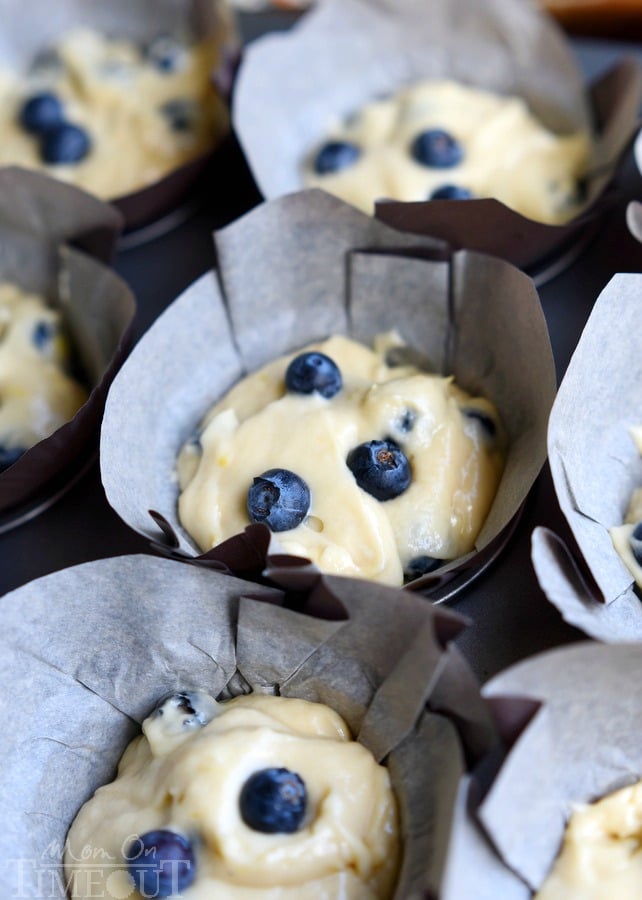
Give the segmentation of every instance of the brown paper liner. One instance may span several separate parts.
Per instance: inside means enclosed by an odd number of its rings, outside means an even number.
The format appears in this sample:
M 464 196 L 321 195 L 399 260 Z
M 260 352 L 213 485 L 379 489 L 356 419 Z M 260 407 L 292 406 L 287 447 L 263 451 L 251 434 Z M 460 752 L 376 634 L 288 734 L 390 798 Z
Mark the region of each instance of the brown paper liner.
M 377 333 L 396 328 L 429 370 L 453 375 L 463 389 L 489 397 L 499 409 L 509 440 L 508 458 L 496 497 L 471 555 L 446 565 L 439 578 L 460 566 L 473 566 L 478 551 L 496 552 L 494 544 L 516 516 L 543 462 L 546 425 L 556 384 L 547 328 L 532 281 L 504 261 L 464 251 L 451 256 L 444 245 L 427 238 L 401 234 L 321 191 L 307 191 L 264 204 L 215 234 L 218 270 L 201 277 L 162 315 L 138 345 L 110 391 L 101 437 L 101 473 L 109 503 L 131 527 L 150 538 L 164 552 L 193 557 L 202 554 L 178 521 L 175 459 L 184 441 L 194 432 L 206 411 L 243 374 L 280 355 L 334 333 L 346 333 L 368 344 Z M 246 537 L 208 552 L 205 558 L 249 576 L 269 554 L 282 552 L 274 536 L 267 548 L 246 545 L 247 560 L 237 558 Z M 140 435 L 154 433 L 154 447 L 140 441 Z M 435 585 L 429 577 L 417 582 L 418 587 Z M 159 534 L 148 513 L 163 524 Z
M 18 169 L 0 170 L 0 230 L 2 234 L 2 248 L 0 252 L 0 278 L 43 295 L 60 309 L 86 383 L 91 390 L 90 396 L 71 421 L 31 448 L 0 476 L 0 515 L 3 525 L 20 520 L 25 505 L 44 499 L 74 477 L 92 456 L 91 441 L 97 434 L 108 388 L 129 347 L 131 323 L 135 307 L 134 298 L 125 283 L 102 263 L 112 257 L 122 221 L 115 209 L 83 192 L 36 173 Z
M 324 139 L 331 122 L 352 113 L 370 99 L 426 77 L 448 77 L 498 92 L 523 96 L 535 114 L 551 129 L 563 133 L 587 126 L 595 129 L 594 151 L 583 212 L 566 225 L 545 225 L 527 218 L 494 200 L 438 201 L 403 203 L 394 200 L 377 203 L 375 215 L 394 228 L 444 239 L 456 248 L 466 247 L 499 256 L 523 268 L 542 269 L 588 236 L 604 211 L 611 207 L 617 196 L 607 189 L 637 127 L 642 81 L 636 60 L 625 58 L 588 88 L 584 85 L 569 44 L 551 18 L 528 4 L 499 0 L 479 4 L 471 0 L 457 0 L 446 5 L 433 0 L 368 3 L 361 0 L 326 0 L 285 35 L 270 35 L 253 43 L 244 54 L 234 94 L 233 122 L 260 190 L 267 199 L 300 188 L 303 161 Z M 306 80 L 288 78 L 287 72 L 306 72 Z
M 400 810 L 404 849 L 396 900 L 418 894 L 434 895 L 439 885 L 457 784 L 468 767 L 494 751 L 500 738 L 470 671 L 449 642 L 464 625 L 460 618 L 401 591 L 354 580 L 315 576 L 295 589 L 297 611 L 286 608 L 292 597 L 287 574 L 273 573 L 275 583 L 283 578 L 282 589 L 260 587 L 198 567 L 146 556 L 130 556 L 84 564 L 31 582 L 5 597 L 5 626 L 0 641 L 4 683 L 19 700 L 12 711 L 12 727 L 0 736 L 4 761 L 0 781 L 6 790 L 5 827 L 0 834 L 0 850 L 5 860 L 23 860 L 3 867 L 0 882 L 5 897 L 20 884 L 29 893 L 49 866 L 58 864 L 67 829 L 77 811 L 98 786 L 111 779 L 124 748 L 160 698 L 177 689 L 200 688 L 221 699 L 254 690 L 326 703 L 346 718 L 353 734 L 389 767 Z M 309 610 L 324 610 L 342 608 L 342 618 L 319 617 Z
M 221 50 L 219 66 L 212 74 L 212 89 L 227 99 L 239 51 L 239 42 L 233 17 L 223 0 L 137 0 L 133 3 L 122 0 L 110 0 L 109 4 L 96 0 L 59 0 L 45 18 L 38 0 L 29 0 L 23 5 L 21 15 L 16 15 L 11 0 L 0 2 L 0 54 L 5 64 L 19 70 L 27 69 L 37 53 L 54 42 L 67 31 L 80 23 L 108 34 L 144 43 L 161 33 L 189 33 L 195 39 L 216 38 Z M 171 172 L 155 183 L 132 193 L 109 199 L 123 216 L 126 231 L 138 229 L 168 214 L 185 202 L 201 175 L 208 169 L 229 165 L 227 155 L 213 148 Z
M 543 705 L 515 742 L 483 800 L 472 781 L 464 781 L 457 806 L 442 900 L 457 900 L 461 897 L 489 898 L 502 896 L 502 900 L 529 898 L 542 884 L 558 852 L 565 826 L 575 803 L 589 803 L 641 778 L 642 766 L 638 726 L 642 701 L 639 676 L 642 669 L 642 649 L 636 644 L 610 646 L 584 642 L 538 655 L 514 666 L 492 679 L 484 688 L 485 698 L 501 704 L 511 695 L 538 699 Z
M 548 447 L 553 480 L 558 500 L 572 532 L 568 547 L 549 531 L 539 528 L 533 537 L 533 561 L 541 588 L 567 621 L 598 639 L 609 641 L 637 641 L 642 639 L 642 607 L 632 576 L 614 549 L 608 529 L 623 523 L 632 492 L 642 484 L 642 462 L 628 429 L 642 421 L 642 370 L 638 344 L 641 274 L 615 274 L 597 300 L 562 381 L 551 414 L 548 431 Z

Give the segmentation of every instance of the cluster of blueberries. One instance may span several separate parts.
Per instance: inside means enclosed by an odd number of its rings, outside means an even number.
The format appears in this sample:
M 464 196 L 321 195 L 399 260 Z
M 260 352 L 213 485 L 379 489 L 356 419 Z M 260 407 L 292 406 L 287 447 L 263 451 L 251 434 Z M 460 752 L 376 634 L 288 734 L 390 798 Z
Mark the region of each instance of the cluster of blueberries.
M 247 510 L 252 521 L 266 524 L 274 532 L 284 531 L 297 527 L 307 516 L 310 505 L 310 490 L 305 481 L 297 474 L 287 469 L 271 469 L 254 478 L 247 495 Z M 352 449 L 347 456 L 346 463 L 360 488 L 382 502 L 398 496 L 408 488 L 412 479 L 410 463 L 400 446 L 390 438 L 366 442 Z M 285 380 L 286 388 L 294 393 L 307 394 L 318 393 L 328 400 L 340 392 L 342 385 L 341 373 L 335 362 L 325 354 L 313 351 L 300 354 L 292 360 L 286 371 Z M 427 556 L 414 558 L 407 568 L 406 577 L 410 580 L 432 571 L 442 564 L 442 560 Z M 409 411 L 401 424 L 401 429 L 408 431 L 413 426 L 412 415 Z
M 92 145 L 91 138 L 85 129 L 66 120 L 63 104 L 57 95 L 50 91 L 43 91 L 27 98 L 19 111 L 18 119 L 22 128 L 38 139 L 40 154 L 43 162 L 54 165 L 78 163 L 88 155 Z M 169 35 L 159 35 L 145 49 L 146 58 L 160 71 L 166 73 L 174 72 L 183 65 L 187 51 L 184 45 Z M 167 104 L 162 110 L 169 120 L 172 127 L 178 131 L 187 130 L 191 125 L 192 113 L 183 101 L 175 100 Z
M 182 834 L 170 830 L 158 829 L 138 836 L 128 845 L 124 855 L 130 877 L 142 896 L 162 898 L 176 895 L 193 883 L 197 873 L 196 857 L 193 843 Z M 244 784 L 239 799 L 239 808 L 242 820 L 252 830 L 268 834 L 290 834 L 299 830 L 305 817 L 307 806 L 307 791 L 304 782 L 298 774 L 287 769 L 274 767 L 260 770 L 251 775 Z M 189 727 L 203 727 L 210 719 L 198 708 L 198 698 L 195 693 L 185 692 L 165 698 L 154 713 L 162 715 L 162 706 L 169 702 L 186 712 L 188 718 L 183 723 Z
M 74 164 L 85 158 L 91 149 L 91 139 L 84 128 L 66 121 L 63 104 L 53 92 L 41 92 L 28 98 L 21 107 L 19 114 L 19 120 L 22 127 L 38 139 L 41 159 L 48 164 Z
M 422 132 L 415 137 L 410 149 L 412 157 L 420 164 L 429 168 L 448 169 L 455 167 L 462 161 L 464 155 L 461 143 L 443 129 L 430 129 Z M 331 141 L 322 146 L 314 160 L 314 170 L 321 175 L 336 173 L 352 166 L 360 157 L 361 151 L 358 145 L 345 141 Z M 470 199 L 474 196 L 468 188 L 454 184 L 444 184 L 431 193 L 428 199 Z

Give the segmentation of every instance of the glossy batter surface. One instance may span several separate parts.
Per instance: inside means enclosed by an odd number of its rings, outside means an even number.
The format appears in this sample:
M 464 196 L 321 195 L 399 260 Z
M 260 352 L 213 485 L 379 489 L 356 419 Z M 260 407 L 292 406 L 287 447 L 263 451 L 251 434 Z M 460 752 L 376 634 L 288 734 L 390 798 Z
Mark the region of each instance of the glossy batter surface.
M 243 898 L 350 900 L 371 900 L 392 896 L 399 850 L 396 807 L 387 772 L 362 745 L 351 740 L 347 726 L 337 714 L 324 705 L 295 699 L 251 694 L 220 703 L 197 691 L 188 695 L 199 720 L 169 699 L 143 723 L 143 735 L 131 743 L 121 760 L 116 781 L 99 789 L 91 800 L 82 807 L 69 831 L 65 863 L 72 898 L 92 897 L 91 889 L 108 898 L 139 896 L 123 866 L 123 850 L 135 837 L 158 827 L 184 833 L 196 850 L 194 882 L 180 893 L 188 900 L 235 900 Z M 274 766 L 287 768 L 302 777 L 307 789 L 307 807 L 301 827 L 292 834 L 267 834 L 248 828 L 239 811 L 239 797 L 246 780 L 258 770 Z
M 321 175 L 314 170 L 314 161 L 319 148 L 315 148 L 304 166 L 303 176 L 306 186 L 319 186 L 370 214 L 377 199 L 387 198 L 405 201 L 429 200 L 434 191 L 448 184 L 468 189 L 477 198 L 495 198 L 529 218 L 549 224 L 563 223 L 577 214 L 581 200 L 577 183 L 588 167 L 591 150 L 590 136 L 584 133 L 561 136 L 551 133 L 531 113 L 521 98 L 503 96 L 447 80 L 427 80 L 405 88 L 395 96 L 370 102 L 346 122 L 338 123 L 328 131 L 328 141 L 348 141 L 361 149 L 359 159 L 340 171 Z M 443 129 L 459 141 L 463 150 L 463 160 L 453 167 L 439 168 L 422 165 L 413 158 L 411 148 L 416 135 L 427 129 Z
M 535 896 L 537 900 L 638 900 L 642 893 L 642 783 L 622 789 L 593 804 L 580 806 L 573 813 L 567 827 L 561 852 L 543 886 Z
M 330 400 L 317 394 L 299 394 L 286 390 L 284 378 L 288 363 L 296 354 L 278 359 L 241 381 L 205 417 L 199 439 L 188 442 L 179 455 L 179 519 L 204 551 L 239 532 L 250 523 L 245 499 L 253 478 L 272 468 L 286 468 L 303 478 L 312 493 L 309 514 L 300 525 L 277 535 L 287 553 L 311 559 L 324 571 L 401 585 L 413 559 L 425 556 L 442 560 L 457 558 L 472 549 L 496 491 L 504 463 L 504 443 L 497 412 L 486 399 L 469 397 L 448 378 L 430 375 L 413 366 L 387 366 L 388 354 L 403 345 L 393 333 L 380 337 L 376 351 L 340 335 L 306 349 L 319 349 L 337 364 L 343 376 L 343 389 Z M 411 464 L 411 485 L 396 498 L 380 501 L 360 487 L 346 462 L 349 452 L 361 443 L 390 437 L 400 446 Z
M 87 398 L 87 391 L 68 374 L 69 344 L 62 330 L 61 316 L 57 311 L 47 306 L 41 297 L 25 292 L 12 284 L 0 283 L 0 472 L 3 468 L 2 461 L 16 451 L 23 451 L 51 434 L 74 415 Z
M 3 137 L 0 147 L 0 165 L 14 164 L 41 170 L 107 199 L 123 196 L 154 183 L 173 170 L 210 149 L 227 129 L 227 111 L 210 83 L 219 52 L 214 40 L 193 44 L 166 38 L 166 53 L 158 42 L 145 49 L 129 41 L 109 39 L 89 29 L 77 28 L 37 59 L 26 75 L 0 69 L 0 122 Z M 25 129 L 20 123 L 20 110 L 29 98 L 43 92 L 53 92 L 63 104 L 65 120 L 84 129 L 92 145 L 87 155 L 77 162 L 51 164 L 43 161 L 39 138 Z

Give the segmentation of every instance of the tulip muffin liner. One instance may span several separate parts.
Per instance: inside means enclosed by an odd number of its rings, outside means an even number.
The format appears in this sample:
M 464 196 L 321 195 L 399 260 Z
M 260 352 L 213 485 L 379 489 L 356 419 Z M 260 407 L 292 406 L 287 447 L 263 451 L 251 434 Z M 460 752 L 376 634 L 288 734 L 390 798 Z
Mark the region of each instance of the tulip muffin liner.
M 60 312 L 77 361 L 81 379 L 90 392 L 88 399 L 71 420 L 29 449 L 11 466 L 0 474 L 0 528 L 4 530 L 37 513 L 51 497 L 58 496 L 93 456 L 92 439 L 96 440 L 108 388 L 129 347 L 131 324 L 135 309 L 135 301 L 128 287 L 106 264 L 113 254 L 123 220 L 116 210 L 88 194 L 37 173 L 11 168 L 0 169 L 0 281 L 7 281 L 44 296 Z
M 6 595 L 0 666 L 11 726 L 1 735 L 5 813 L 0 846 L 5 863 L 0 878 L 3 896 L 14 896 L 18 887 L 31 896 L 53 870 L 59 875 L 49 896 L 64 896 L 60 859 L 68 829 L 80 805 L 101 785 L 113 778 L 120 755 L 158 701 L 171 691 L 199 688 L 223 699 L 252 691 L 324 702 L 345 718 L 354 736 L 388 766 L 399 807 L 403 847 L 396 897 L 437 896 L 457 784 L 464 773 L 496 751 L 500 738 L 470 670 L 450 642 L 465 625 L 460 617 L 422 602 L 409 593 L 363 581 L 274 570 L 271 580 L 283 588 L 258 586 L 196 566 L 149 556 L 129 556 L 87 563 L 36 580 Z
M 332 334 L 347 334 L 368 344 L 377 333 L 396 329 L 411 349 L 412 360 L 430 371 L 454 376 L 463 389 L 488 397 L 499 410 L 510 442 L 505 469 L 492 507 L 471 554 L 411 584 L 424 588 L 441 583 L 463 566 L 473 566 L 517 515 L 544 461 L 546 424 L 555 389 L 555 375 L 547 329 L 535 287 L 525 275 L 502 260 L 464 251 L 451 255 L 444 244 L 394 231 L 328 194 L 315 189 L 265 203 L 215 234 L 218 269 L 201 277 L 163 313 L 137 346 L 110 389 L 101 436 L 101 473 L 108 501 L 124 521 L 159 548 L 194 557 L 202 553 L 177 519 L 176 455 L 213 403 L 246 373 L 283 354 Z M 205 555 L 239 573 L 243 567 L 237 557 L 230 563 L 225 544 Z M 268 548 L 253 539 L 246 569 L 251 569 Z M 274 536 L 268 545 L 271 553 L 280 552 Z M 242 538 L 234 543 L 235 553 L 245 544 Z
M 559 851 L 565 827 L 575 804 L 589 803 L 642 778 L 642 750 L 639 738 L 639 723 L 642 712 L 642 648 L 637 644 L 608 645 L 583 642 L 532 657 L 499 674 L 483 687 L 483 696 L 490 703 L 511 697 L 538 699 L 542 706 L 512 746 L 481 803 L 477 797 L 475 778 L 465 778 L 461 783 L 441 900 L 458 900 L 463 897 L 510 900 L 525 900 L 540 888 Z
M 109 4 L 96 0 L 59 0 L 44 16 L 39 0 L 27 0 L 22 4 L 20 15 L 16 15 L 13 0 L 0 0 L 0 53 L 4 66 L 20 72 L 28 69 L 36 55 L 60 38 L 63 34 L 81 23 L 102 33 L 140 43 L 148 42 L 161 33 L 188 35 L 196 39 L 215 38 L 220 49 L 219 66 L 212 73 L 212 91 L 219 91 L 227 101 L 234 67 L 238 58 L 239 43 L 233 18 L 224 0 L 110 0 Z M 127 231 L 140 229 L 170 214 L 185 202 L 198 178 L 210 165 L 214 171 L 218 162 L 227 167 L 229 153 L 223 150 L 225 137 L 218 141 L 221 148 L 218 152 L 214 140 L 211 150 L 172 171 L 156 182 L 132 193 L 108 199 L 122 213 Z
M 532 558 L 541 588 L 567 621 L 597 639 L 622 642 L 642 640 L 642 606 L 631 575 L 612 544 L 609 528 L 623 524 L 631 493 L 642 484 L 642 461 L 628 429 L 642 421 L 642 366 L 639 344 L 641 274 L 616 274 L 596 302 L 563 379 L 551 413 L 548 432 L 548 448 L 553 481 L 560 506 L 571 530 L 570 545 L 547 529 L 537 528 L 532 539 Z
M 561 134 L 587 127 L 594 132 L 594 147 L 583 212 L 566 225 L 546 225 L 525 217 L 494 200 L 455 200 L 408 203 L 379 202 L 375 215 L 393 227 L 442 238 L 454 245 L 498 255 L 523 268 L 537 268 L 564 253 L 586 233 L 589 224 L 614 201 L 605 191 L 636 128 L 642 83 L 636 62 L 626 58 L 589 89 L 585 85 L 569 45 L 555 22 L 532 3 L 495 0 L 481 4 L 471 0 L 399 0 L 374 4 L 365 0 L 327 0 L 303 18 L 290 32 L 260 38 L 246 49 L 236 80 L 232 110 L 233 124 L 259 189 L 267 199 L 302 188 L 302 162 L 324 141 L 330 123 L 353 113 L 374 97 L 391 94 L 403 86 L 426 77 L 448 77 L 496 92 L 522 96 L 547 127 Z M 304 72 L 305 77 L 293 78 L 291 72 Z

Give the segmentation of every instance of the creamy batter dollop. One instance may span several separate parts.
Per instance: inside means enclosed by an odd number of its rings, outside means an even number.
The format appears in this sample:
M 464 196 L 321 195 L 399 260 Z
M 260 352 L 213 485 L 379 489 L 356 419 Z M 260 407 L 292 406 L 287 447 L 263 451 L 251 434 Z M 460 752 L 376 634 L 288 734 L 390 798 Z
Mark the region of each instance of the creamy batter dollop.
M 497 412 L 487 399 L 466 395 L 450 378 L 428 374 L 414 365 L 387 365 L 394 355 L 402 360 L 408 349 L 393 332 L 378 338 L 374 350 L 343 336 L 336 336 L 270 363 L 237 384 L 206 416 L 198 438 L 187 442 L 178 458 L 180 521 L 204 551 L 242 531 L 252 521 L 248 512 L 248 493 L 254 479 L 273 469 L 292 471 L 309 487 L 309 508 L 301 524 L 277 533 L 285 552 L 310 559 L 326 572 L 374 579 L 397 586 L 471 550 L 494 497 L 504 463 L 504 437 Z M 352 450 L 373 441 L 387 441 L 402 451 L 408 463 L 409 483 L 397 496 L 381 500 L 361 486 L 350 464 Z M 286 368 L 295 357 L 318 351 L 333 361 L 342 375 L 342 388 L 329 399 L 316 392 L 304 394 L 286 388 Z
M 126 40 L 110 39 L 86 27 L 71 30 L 54 46 L 37 58 L 28 74 L 0 69 L 0 124 L 3 138 L 0 144 L 0 165 L 17 165 L 38 169 L 105 198 L 116 198 L 146 187 L 208 150 L 229 127 L 226 107 L 212 86 L 212 74 L 220 51 L 213 39 L 192 44 L 163 34 L 144 48 Z M 51 104 L 25 112 L 26 103 L 43 95 L 53 96 L 60 109 Z M 52 129 L 60 126 L 60 117 L 64 127 L 71 126 L 76 134 L 56 135 Z
M 102 788 L 81 808 L 68 834 L 64 860 L 71 898 L 140 896 L 131 886 L 155 859 L 142 849 L 150 844 L 145 835 L 161 830 L 179 836 L 186 857 L 180 894 L 186 900 L 231 900 L 251 898 L 329 900 L 372 900 L 391 897 L 397 872 L 399 847 L 396 805 L 387 770 L 378 764 L 364 746 L 352 740 L 344 720 L 326 705 L 296 699 L 253 694 L 218 703 L 203 692 L 190 692 L 169 697 L 143 724 L 143 735 L 131 742 L 120 762 L 116 779 Z M 257 774 L 281 769 L 304 786 L 305 801 L 296 808 L 296 829 L 285 832 L 258 830 L 279 821 L 279 810 L 264 809 L 255 788 Z M 287 808 L 292 805 L 286 790 Z
M 567 826 L 560 854 L 540 891 L 535 896 L 536 900 L 639 900 L 642 893 L 642 782 L 638 783 L 615 792 L 593 804 L 580 805 L 574 811 Z
M 304 184 L 321 187 L 371 214 L 376 200 L 386 198 L 404 201 L 424 201 L 445 190 L 445 198 L 495 198 L 529 218 L 549 224 L 564 223 L 579 212 L 582 197 L 577 184 L 588 168 L 591 152 L 591 137 L 585 132 L 559 136 L 549 131 L 533 116 L 523 98 L 504 96 L 448 80 L 426 80 L 407 87 L 394 96 L 370 102 L 349 119 L 329 129 L 327 142 L 357 148 L 351 152 L 316 147 L 303 166 Z M 433 130 L 442 131 L 455 142 L 455 154 L 439 156 L 438 164 L 427 163 L 425 141 L 415 156 L 414 147 L 421 134 Z
M 609 530 L 614 547 L 633 576 L 637 585 L 642 589 L 642 487 L 634 490 L 631 496 L 623 524 L 610 528 Z M 642 425 L 630 429 L 631 435 L 640 454 L 642 455 Z
M 27 292 L 12 284 L 0 282 L 0 473 L 16 460 L 25 450 L 50 435 L 73 416 L 87 399 L 87 391 L 68 374 L 70 354 L 69 343 L 63 331 L 60 313 L 45 304 L 43 298 Z

